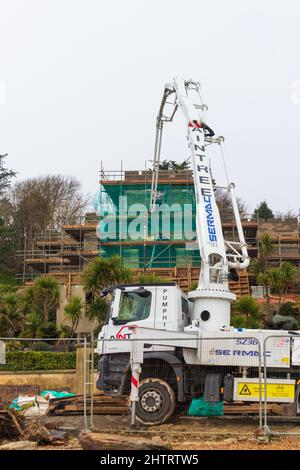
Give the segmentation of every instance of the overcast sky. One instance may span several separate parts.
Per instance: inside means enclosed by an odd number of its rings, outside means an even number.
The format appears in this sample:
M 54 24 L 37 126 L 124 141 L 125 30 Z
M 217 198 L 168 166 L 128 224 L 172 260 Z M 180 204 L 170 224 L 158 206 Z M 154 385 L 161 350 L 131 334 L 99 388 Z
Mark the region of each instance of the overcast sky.
M 246 200 L 251 208 L 265 198 L 275 211 L 299 210 L 300 154 L 299 142 L 300 106 L 300 3 L 295 0 L 280 1 L 276 0 L 199 0 L 192 2 L 173 0 L 115 0 L 111 2 L 96 0 L 0 0 L 0 153 L 9 153 L 7 165 L 17 171 L 20 179 L 51 173 L 73 174 L 82 181 L 84 190 L 92 194 L 96 193 L 101 159 L 106 170 L 120 169 L 120 159 L 126 169 L 144 169 L 145 161 L 152 158 L 155 132 L 155 120 L 164 85 L 175 76 L 201 81 L 208 108 L 207 122 L 217 133 L 226 136 L 225 148 L 239 196 Z M 181 161 L 188 156 L 183 121 L 180 117 L 166 131 L 162 157 Z

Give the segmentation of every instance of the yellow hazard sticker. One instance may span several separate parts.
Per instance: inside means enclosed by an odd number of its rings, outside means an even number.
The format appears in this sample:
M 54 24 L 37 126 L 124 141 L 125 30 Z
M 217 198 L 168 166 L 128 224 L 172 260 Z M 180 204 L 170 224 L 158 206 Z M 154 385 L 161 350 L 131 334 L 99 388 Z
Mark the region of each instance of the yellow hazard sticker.
M 271 399 L 274 398 L 282 398 L 294 400 L 295 388 L 294 384 L 276 383 L 267 383 L 267 398 Z M 244 398 L 248 397 L 255 398 L 259 398 L 259 383 L 239 382 L 238 385 L 238 395 Z M 264 383 L 262 383 L 262 398 L 264 395 Z
M 282 357 L 281 360 L 281 362 L 288 363 L 289 362 L 289 358 L 287 357 Z

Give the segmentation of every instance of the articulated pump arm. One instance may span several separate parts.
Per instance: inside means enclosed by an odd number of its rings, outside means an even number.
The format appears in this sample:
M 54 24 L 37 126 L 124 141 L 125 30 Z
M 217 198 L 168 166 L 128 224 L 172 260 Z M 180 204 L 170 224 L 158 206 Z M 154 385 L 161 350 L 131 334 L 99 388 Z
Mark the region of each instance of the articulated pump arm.
M 200 93 L 200 83 L 178 79 L 174 79 L 173 83 L 166 85 L 157 120 L 155 148 L 150 210 L 154 210 L 157 192 L 157 186 L 161 144 L 163 126 L 164 122 L 171 122 L 178 108 L 183 112 L 188 124 L 188 140 L 191 156 L 195 189 L 196 207 L 196 224 L 197 236 L 202 262 L 198 290 L 202 291 L 213 290 L 228 291 L 228 279 L 236 277 L 235 269 L 246 269 L 249 264 L 249 259 L 233 184 L 230 179 L 223 153 L 221 149 L 225 172 L 238 234 L 239 241 L 229 242 L 224 240 L 219 210 L 216 203 L 211 171 L 210 158 L 206 152 L 207 145 L 215 143 L 221 147 L 223 137 L 214 138 L 214 132 L 203 122 L 203 114 L 207 108 L 203 102 Z M 190 91 L 196 92 L 200 99 L 200 103 L 194 105 L 189 96 Z M 173 104 L 172 113 L 168 117 L 164 113 L 166 104 Z M 171 94 L 175 100 L 171 103 L 167 101 Z

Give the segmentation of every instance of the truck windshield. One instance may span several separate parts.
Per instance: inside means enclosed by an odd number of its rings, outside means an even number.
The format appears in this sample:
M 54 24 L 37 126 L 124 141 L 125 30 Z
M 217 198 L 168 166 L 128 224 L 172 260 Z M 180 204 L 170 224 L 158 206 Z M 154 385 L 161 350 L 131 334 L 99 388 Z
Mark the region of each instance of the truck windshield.
M 134 292 L 122 292 L 121 296 L 118 319 L 128 322 L 131 321 L 136 321 L 143 320 L 149 317 L 150 313 L 152 293 L 148 291 L 141 294 Z

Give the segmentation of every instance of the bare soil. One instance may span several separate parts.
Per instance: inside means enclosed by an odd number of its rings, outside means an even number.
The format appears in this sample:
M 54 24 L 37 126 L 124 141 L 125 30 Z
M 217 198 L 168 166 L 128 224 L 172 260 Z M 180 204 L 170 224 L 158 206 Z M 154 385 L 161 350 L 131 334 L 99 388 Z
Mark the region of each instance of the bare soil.
M 93 431 L 136 435 L 150 438 L 159 438 L 171 450 L 300 450 L 300 424 L 292 423 L 269 422 L 273 433 L 285 433 L 285 435 L 272 435 L 269 442 L 259 441 L 258 420 L 247 418 L 196 418 L 182 417 L 163 425 L 148 428 L 138 425 L 136 431 L 130 430 L 130 421 L 128 416 L 94 416 L 93 425 Z M 69 450 L 81 449 L 78 439 L 73 437 L 61 446 L 42 446 L 37 449 Z M 66 416 L 64 420 L 64 426 L 77 426 L 80 430 L 84 428 L 82 416 Z M 299 435 L 287 435 L 291 433 L 296 433 Z

